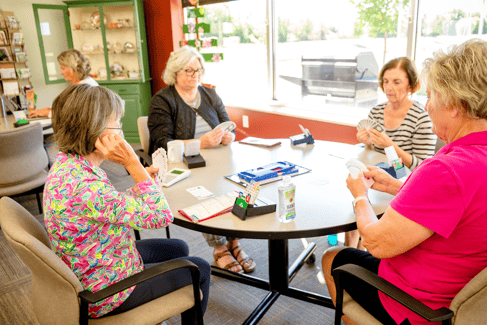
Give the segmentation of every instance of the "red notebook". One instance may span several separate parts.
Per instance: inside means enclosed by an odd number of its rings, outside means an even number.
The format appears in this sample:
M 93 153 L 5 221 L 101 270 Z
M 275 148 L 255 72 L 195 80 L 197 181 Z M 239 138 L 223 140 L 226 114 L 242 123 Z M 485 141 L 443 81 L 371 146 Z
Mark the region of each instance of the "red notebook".
M 236 192 L 232 192 L 215 198 L 208 199 L 202 202 L 184 209 L 178 210 L 179 213 L 191 221 L 195 222 L 195 223 L 210 219 L 215 217 L 232 211 L 233 207 L 236 197 Z

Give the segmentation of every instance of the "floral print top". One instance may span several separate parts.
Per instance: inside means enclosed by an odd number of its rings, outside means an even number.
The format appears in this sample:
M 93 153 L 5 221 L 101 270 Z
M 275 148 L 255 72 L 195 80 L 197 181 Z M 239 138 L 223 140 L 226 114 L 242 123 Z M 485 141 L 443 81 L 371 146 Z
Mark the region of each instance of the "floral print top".
M 44 200 L 45 222 L 54 252 L 66 263 L 77 276 L 85 289 L 95 292 L 143 270 L 143 264 L 130 233 L 130 229 L 154 229 L 169 225 L 174 219 L 163 193 L 153 180 L 149 179 L 139 183 L 125 193 L 118 192 L 112 185 L 103 170 L 93 165 L 79 155 L 59 153 L 49 173 L 44 190 Z M 89 315 L 93 318 L 100 317 L 121 305 L 133 291 L 135 286 L 94 304 L 89 304 Z

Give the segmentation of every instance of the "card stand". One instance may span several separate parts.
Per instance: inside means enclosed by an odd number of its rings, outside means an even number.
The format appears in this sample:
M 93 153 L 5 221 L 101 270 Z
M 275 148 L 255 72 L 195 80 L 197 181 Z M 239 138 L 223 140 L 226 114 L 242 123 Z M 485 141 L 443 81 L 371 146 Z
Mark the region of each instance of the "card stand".
M 310 144 L 314 144 L 314 139 L 312 135 L 310 133 L 307 137 L 304 133 L 299 135 L 291 136 L 290 138 L 292 145 L 298 145 L 303 143 Z
M 253 205 L 248 205 L 247 209 L 244 209 L 235 203 L 232 210 L 232 213 L 237 216 L 244 221 L 245 221 L 247 217 L 262 215 L 274 212 L 276 211 L 276 204 L 268 199 L 262 198 L 257 198 Z
M 190 169 L 200 167 L 205 167 L 206 165 L 206 163 L 202 156 L 199 154 L 197 155 L 191 156 L 187 156 L 183 155 L 183 159 L 189 170 Z

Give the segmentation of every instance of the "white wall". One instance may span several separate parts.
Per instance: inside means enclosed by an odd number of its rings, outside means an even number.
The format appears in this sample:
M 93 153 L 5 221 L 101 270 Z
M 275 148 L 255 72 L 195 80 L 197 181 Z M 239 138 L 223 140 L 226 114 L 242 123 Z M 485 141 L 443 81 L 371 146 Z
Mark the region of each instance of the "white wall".
M 27 55 L 27 65 L 30 70 L 32 76 L 30 80 L 37 95 L 37 108 L 51 107 L 52 102 L 58 94 L 59 94 L 67 87 L 68 83 L 64 83 L 51 85 L 45 85 L 44 76 L 40 51 L 32 6 L 33 3 L 42 4 L 65 5 L 61 0 L 1 0 L 0 5 L 0 10 L 7 11 L 13 11 L 18 20 L 20 21 L 21 31 L 23 35 L 25 46 L 24 48 Z

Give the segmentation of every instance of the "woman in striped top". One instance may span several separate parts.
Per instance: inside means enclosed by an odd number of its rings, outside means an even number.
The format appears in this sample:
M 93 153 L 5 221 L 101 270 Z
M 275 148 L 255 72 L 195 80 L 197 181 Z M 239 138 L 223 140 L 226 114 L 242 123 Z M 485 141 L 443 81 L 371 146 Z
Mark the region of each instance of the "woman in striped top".
M 368 118 L 375 120 L 387 130 L 383 133 L 373 129 L 367 130 L 363 128 L 357 132 L 357 140 L 369 146 L 377 152 L 384 153 L 384 148 L 394 146 L 395 150 L 406 166 L 413 170 L 424 160 L 434 155 L 436 137 L 432 131 L 432 124 L 428 114 L 420 103 L 410 100 L 409 95 L 419 90 L 420 84 L 417 71 L 413 61 L 406 57 L 390 60 L 381 70 L 379 76 L 379 85 L 387 96 L 388 102 L 378 105 L 371 109 Z
M 414 169 L 424 160 L 434 155 L 436 143 L 436 136 L 432 131 L 432 125 L 430 117 L 421 104 L 410 99 L 408 96 L 419 90 L 420 84 L 417 70 L 413 61 L 406 57 L 402 57 L 391 60 L 384 65 L 379 74 L 379 85 L 387 96 L 388 102 L 377 105 L 371 109 L 368 118 L 377 122 L 385 128 L 385 132 L 382 133 L 372 128 L 368 130 L 362 128 L 357 133 L 357 139 L 371 149 L 384 154 L 384 148 L 394 146 L 397 155 L 410 170 Z M 345 233 L 345 245 L 353 247 L 364 248 L 359 241 L 359 232 L 355 230 Z

